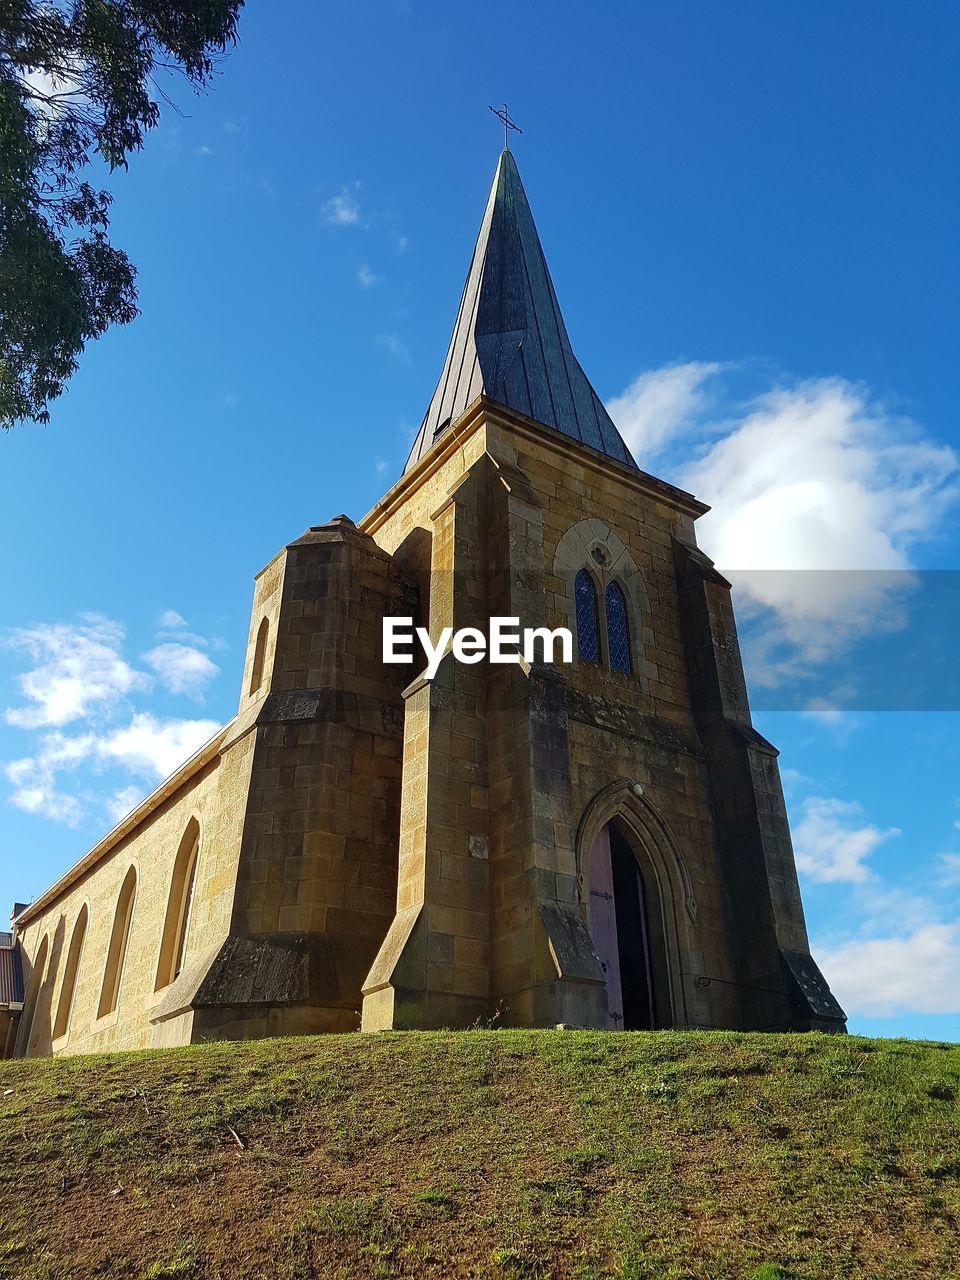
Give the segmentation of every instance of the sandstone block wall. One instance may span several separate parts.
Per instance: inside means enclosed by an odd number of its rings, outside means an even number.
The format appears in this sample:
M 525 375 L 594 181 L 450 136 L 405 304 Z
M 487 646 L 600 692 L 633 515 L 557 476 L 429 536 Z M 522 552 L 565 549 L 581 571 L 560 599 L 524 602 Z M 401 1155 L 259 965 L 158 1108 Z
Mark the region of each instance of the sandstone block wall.
M 205 765 L 127 835 L 106 851 L 89 871 L 26 922 L 19 932 L 24 958 L 26 999 L 18 1052 L 30 1054 L 91 1052 L 147 1047 L 154 1041 L 149 1015 L 163 995 L 156 988 L 161 937 L 176 853 L 191 817 L 199 819 L 201 836 L 193 911 L 188 940 L 188 960 L 220 942 L 227 934 L 231 916 L 243 813 L 249 781 L 252 742 L 246 738 Z M 119 893 L 130 866 L 136 868 L 137 882 L 131 927 L 116 1010 L 99 1019 L 97 1013 Z M 66 959 L 74 925 L 85 904 L 89 915 L 67 1035 L 52 1039 L 66 968 Z M 35 965 L 42 952 L 45 960 L 38 973 Z

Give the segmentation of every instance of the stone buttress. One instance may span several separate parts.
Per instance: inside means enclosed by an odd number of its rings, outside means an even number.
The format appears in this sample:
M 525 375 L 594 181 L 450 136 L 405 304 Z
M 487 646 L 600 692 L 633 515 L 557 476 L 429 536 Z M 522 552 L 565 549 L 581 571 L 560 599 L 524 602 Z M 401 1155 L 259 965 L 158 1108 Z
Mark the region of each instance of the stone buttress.
M 352 1030 L 358 1026 L 361 985 L 393 916 L 396 887 L 396 833 L 400 800 L 403 711 L 401 670 L 381 663 L 382 616 L 414 609 L 417 590 L 382 551 L 344 516 L 291 542 L 257 579 L 251 628 L 251 650 L 261 626 L 271 636 L 258 688 L 251 688 L 251 660 L 248 656 L 243 698 L 234 733 L 256 735 L 229 937 L 191 962 L 153 1013 L 157 1041 Z M 191 1022 L 189 1035 L 172 1025 L 182 1018 Z

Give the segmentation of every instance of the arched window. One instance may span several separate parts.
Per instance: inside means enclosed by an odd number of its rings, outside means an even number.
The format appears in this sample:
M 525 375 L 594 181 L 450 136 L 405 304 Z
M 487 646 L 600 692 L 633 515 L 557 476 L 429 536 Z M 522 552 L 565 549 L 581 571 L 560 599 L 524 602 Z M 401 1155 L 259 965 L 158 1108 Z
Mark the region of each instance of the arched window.
M 609 582 L 605 592 L 605 605 L 610 666 L 612 670 L 629 674 L 631 670 L 629 635 L 626 602 L 622 589 L 616 582 Z
M 88 910 L 85 904 L 77 917 L 70 942 L 53 1031 L 53 1039 L 64 1036 L 68 1031 L 74 1002 L 80 961 L 88 923 Z
M 250 696 L 257 692 L 262 682 L 264 669 L 266 648 L 269 629 L 269 623 L 267 618 L 263 618 L 258 628 L 255 645 L 249 692 Z
M 578 654 L 581 659 L 596 663 L 600 663 L 599 626 L 597 594 L 590 572 L 582 568 L 576 575 L 574 592 L 578 648 Z
M 181 841 L 174 864 L 163 929 L 155 987 L 158 991 L 171 983 L 181 972 L 186 954 L 195 889 L 200 845 L 200 826 L 195 818 L 190 820 Z
M 132 865 L 128 870 L 123 882 L 117 904 L 107 957 L 97 1016 L 102 1017 L 112 1012 L 117 1008 L 132 920 L 137 881 L 136 870 Z
M 27 988 L 26 998 L 21 1015 L 21 1029 L 18 1039 L 17 1056 L 30 1056 L 35 1024 L 47 962 L 49 947 L 49 936 L 45 936 L 40 944 L 33 961 Z

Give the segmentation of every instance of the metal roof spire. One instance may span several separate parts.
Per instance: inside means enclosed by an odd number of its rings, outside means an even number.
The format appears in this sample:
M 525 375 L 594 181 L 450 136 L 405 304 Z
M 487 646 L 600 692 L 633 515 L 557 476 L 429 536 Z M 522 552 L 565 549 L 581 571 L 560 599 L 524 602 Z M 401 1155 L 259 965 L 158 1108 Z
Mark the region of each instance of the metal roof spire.
M 637 465 L 573 353 L 531 213 L 512 154 L 506 147 L 500 156 L 440 379 L 404 469 L 412 468 L 453 421 L 481 394 L 632 467 Z

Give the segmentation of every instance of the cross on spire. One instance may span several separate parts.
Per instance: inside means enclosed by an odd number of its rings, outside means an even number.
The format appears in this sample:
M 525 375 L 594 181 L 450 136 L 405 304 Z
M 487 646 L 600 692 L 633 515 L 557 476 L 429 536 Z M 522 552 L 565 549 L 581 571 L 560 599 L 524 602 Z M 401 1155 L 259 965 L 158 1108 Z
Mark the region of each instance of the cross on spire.
M 508 141 L 508 133 L 510 129 L 522 134 L 522 129 L 509 117 L 507 105 L 505 102 L 500 110 L 490 105 L 489 109 L 498 117 L 503 124 L 504 128 L 504 150 L 509 150 Z

